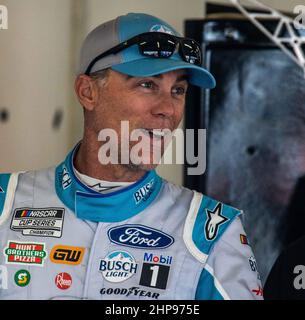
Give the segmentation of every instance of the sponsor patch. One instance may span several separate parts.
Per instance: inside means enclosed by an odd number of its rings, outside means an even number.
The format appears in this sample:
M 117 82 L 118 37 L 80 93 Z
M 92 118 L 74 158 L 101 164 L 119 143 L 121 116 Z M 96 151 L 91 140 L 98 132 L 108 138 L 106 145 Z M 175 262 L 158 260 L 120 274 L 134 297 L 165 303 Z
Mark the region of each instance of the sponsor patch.
M 32 208 L 20 208 L 15 210 L 14 215 L 12 219 L 11 226 L 11 230 L 16 231 L 22 231 L 22 235 L 27 236 L 54 237 L 59 239 L 62 235 L 62 230 L 65 210 L 62 208 L 40 208 L 36 209 Z
M 152 253 L 148 253 L 146 252 L 145 251 L 143 260 L 146 262 L 157 263 L 169 265 L 173 264 L 172 263 L 173 257 L 171 256 L 160 255 L 156 255 Z
M 252 292 L 254 293 L 258 296 L 263 296 L 263 289 L 260 287 L 256 288 L 258 289 L 253 289 Z
M 134 248 L 145 249 L 159 249 L 166 248 L 170 246 L 174 243 L 174 238 L 158 230 L 148 227 L 141 225 L 124 225 L 122 226 L 114 227 L 108 230 L 108 237 L 110 241 L 116 244 Z
M 251 256 L 248 260 L 249 260 L 249 264 L 251 269 L 253 272 L 257 272 L 258 270 L 256 261 L 254 257 L 255 256 Z
M 4 250 L 4 254 L 6 258 L 6 264 L 17 264 L 32 265 L 43 266 L 47 253 L 45 250 L 45 243 L 18 242 L 12 241 L 8 241 L 8 245 Z
M 142 187 L 135 192 L 133 196 L 136 204 L 137 205 L 143 201 L 146 201 L 150 196 L 153 190 L 154 180 L 153 178 L 152 180 Z
M 206 213 L 208 218 L 205 225 L 205 236 L 208 241 L 214 240 L 217 237 L 220 225 L 224 223 L 229 220 L 229 219 L 222 215 L 222 203 L 218 203 L 216 206 L 212 211 L 208 209 L 206 209 Z
M 240 234 L 240 242 L 245 245 L 249 245 L 249 242 L 247 236 L 243 234 Z
M 127 297 L 131 296 L 134 297 L 144 297 L 152 299 L 158 299 L 160 295 L 159 293 L 156 293 L 140 289 L 139 287 L 132 287 L 130 288 L 103 288 L 100 290 L 100 294 L 103 295 L 121 295 Z
M 64 272 L 57 274 L 55 278 L 55 284 L 59 289 L 64 290 L 65 290 L 71 287 L 72 283 L 72 279 L 71 275 L 65 272 Z
M 84 255 L 85 249 L 86 248 L 80 247 L 66 246 L 62 245 L 58 245 L 54 247 L 53 247 L 50 254 L 50 259 L 53 263 L 62 264 L 75 265 L 79 265 L 82 261 Z
M 166 289 L 170 268 L 171 263 L 172 265 L 172 256 L 155 255 L 151 253 L 144 253 L 144 261 L 141 274 L 140 281 L 140 285 L 155 288 L 162 289 Z
M 31 277 L 30 273 L 26 270 L 21 270 L 17 271 L 14 277 L 14 280 L 17 286 L 21 287 L 25 287 L 26 286 L 30 283 Z
M 100 260 L 99 270 L 102 274 L 105 280 L 110 282 L 115 283 L 121 282 L 126 280 L 133 276 L 137 271 L 138 265 L 135 260 L 133 256 L 127 252 L 123 251 L 115 251 L 108 254 L 105 258 Z
M 72 180 L 68 171 L 68 170 L 64 164 L 62 167 L 63 171 L 62 169 L 62 187 L 64 191 L 66 189 L 71 185 L 72 181 Z
M 257 279 L 259 280 L 261 279 L 260 274 L 258 270 L 257 264 L 254 256 L 252 256 L 248 259 L 250 267 L 252 271 L 257 273 Z

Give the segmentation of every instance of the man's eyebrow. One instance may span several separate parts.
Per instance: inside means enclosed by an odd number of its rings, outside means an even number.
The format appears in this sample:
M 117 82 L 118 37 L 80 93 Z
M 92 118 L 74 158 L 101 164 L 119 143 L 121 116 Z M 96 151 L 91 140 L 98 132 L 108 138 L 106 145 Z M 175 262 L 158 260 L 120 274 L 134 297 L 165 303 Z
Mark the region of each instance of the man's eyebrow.
M 189 75 L 185 74 L 180 76 L 179 76 L 176 81 L 176 82 L 187 81 L 188 83 L 189 79 Z
M 187 74 L 183 74 L 183 75 L 178 76 L 176 80 L 176 82 L 187 81 L 188 81 L 189 77 Z M 163 78 L 163 74 L 159 74 L 151 77 L 161 78 L 161 79 Z
M 176 80 L 176 82 L 188 81 L 189 79 L 189 75 L 185 74 L 178 76 Z M 151 78 L 156 78 L 161 79 L 163 78 L 163 74 L 159 74 L 157 75 L 151 76 Z M 126 75 L 126 77 L 127 81 L 135 78 L 134 76 Z

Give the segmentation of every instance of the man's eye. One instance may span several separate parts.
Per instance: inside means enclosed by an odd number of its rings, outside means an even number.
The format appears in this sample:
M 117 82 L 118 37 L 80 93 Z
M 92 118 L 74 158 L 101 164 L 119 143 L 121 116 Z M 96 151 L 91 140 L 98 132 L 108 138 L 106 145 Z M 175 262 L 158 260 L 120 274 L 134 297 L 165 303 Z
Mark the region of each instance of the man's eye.
M 184 95 L 186 92 L 186 88 L 182 87 L 177 87 L 173 89 L 173 93 L 179 95 Z
M 153 88 L 153 84 L 154 86 L 153 82 L 149 81 L 145 82 L 140 83 L 140 86 L 144 88 L 150 89 Z

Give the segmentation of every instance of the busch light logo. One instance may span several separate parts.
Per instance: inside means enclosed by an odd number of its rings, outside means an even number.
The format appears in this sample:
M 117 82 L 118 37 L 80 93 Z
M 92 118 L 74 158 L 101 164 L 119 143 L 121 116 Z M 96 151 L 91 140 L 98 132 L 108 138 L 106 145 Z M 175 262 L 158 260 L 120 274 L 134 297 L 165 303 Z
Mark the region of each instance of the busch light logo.
M 158 263 L 162 264 L 166 264 L 168 265 L 172 264 L 172 256 L 169 256 L 155 255 L 152 253 L 146 253 L 145 251 L 144 256 L 144 260 L 145 262 L 149 262 L 158 264 Z
M 108 254 L 105 258 L 100 261 L 100 265 L 99 270 L 102 274 L 105 279 L 110 282 L 116 283 L 124 281 L 128 279 L 136 273 L 137 269 L 137 264 L 133 256 L 127 252 L 123 251 L 116 251 Z
M 171 29 L 164 25 L 153 25 L 155 26 L 151 27 L 150 32 L 161 32 L 169 34 L 174 35 L 174 33 Z
M 166 248 L 173 244 L 174 238 L 158 230 L 140 225 L 126 225 L 122 226 L 116 227 L 109 229 L 108 234 L 110 241 L 117 244 L 135 248 L 155 249 L 156 248 Z
M 144 200 L 145 201 L 148 199 L 152 192 L 153 191 L 154 179 L 152 179 L 152 180 L 138 190 L 134 193 L 134 198 L 137 205 Z

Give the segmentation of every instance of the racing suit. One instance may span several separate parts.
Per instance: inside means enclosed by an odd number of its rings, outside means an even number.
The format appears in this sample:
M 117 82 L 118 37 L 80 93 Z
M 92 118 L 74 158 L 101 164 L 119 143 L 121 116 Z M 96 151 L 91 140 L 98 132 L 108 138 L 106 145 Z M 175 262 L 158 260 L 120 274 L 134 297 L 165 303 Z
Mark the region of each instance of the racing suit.
M 82 183 L 75 174 L 73 159 L 77 148 L 75 148 L 59 166 L 44 170 L 0 175 L 0 299 L 150 299 L 154 300 L 193 299 L 262 299 L 261 285 L 254 257 L 241 222 L 241 211 L 221 203 L 197 192 L 171 184 L 158 176 L 154 170 L 150 171 L 140 180 L 121 190 L 103 194 L 97 192 Z

